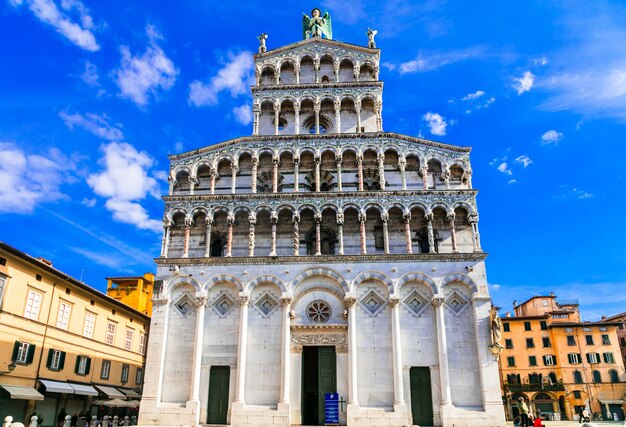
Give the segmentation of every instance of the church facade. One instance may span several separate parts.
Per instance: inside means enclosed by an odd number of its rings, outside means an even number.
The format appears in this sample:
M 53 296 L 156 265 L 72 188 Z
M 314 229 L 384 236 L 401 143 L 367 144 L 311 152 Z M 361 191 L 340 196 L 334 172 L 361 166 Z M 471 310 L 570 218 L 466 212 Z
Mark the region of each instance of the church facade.
M 470 149 L 382 131 L 382 82 L 378 79 L 380 54 L 371 35 L 368 48 L 314 36 L 281 48 L 266 51 L 264 34 L 255 60 L 256 84 L 252 87 L 254 124 L 252 134 L 171 157 L 170 192 L 165 196 L 164 237 L 158 268 L 144 390 L 139 415 L 139 425 L 324 425 L 327 393 L 337 394 L 339 425 L 502 426 L 504 419 L 497 364 L 490 350 L 490 307 L 483 252 L 479 241 L 476 193 L 471 184 Z

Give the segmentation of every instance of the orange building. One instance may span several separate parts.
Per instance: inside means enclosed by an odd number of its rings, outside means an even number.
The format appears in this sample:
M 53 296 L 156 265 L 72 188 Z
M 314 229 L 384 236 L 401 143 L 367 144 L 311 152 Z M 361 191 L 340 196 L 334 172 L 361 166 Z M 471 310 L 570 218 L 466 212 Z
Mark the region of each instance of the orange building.
M 533 411 L 539 410 L 547 418 L 576 420 L 580 411 L 586 407 L 592 412 L 602 413 L 603 419 L 624 418 L 624 397 L 626 390 L 626 378 L 623 359 L 621 355 L 617 331 L 622 323 L 605 321 L 597 322 L 582 322 L 577 302 L 557 302 L 556 297 L 552 294 L 548 296 L 536 296 L 518 305 L 514 302 L 514 311 L 501 318 L 503 326 L 503 348 L 499 361 L 499 365 L 507 416 L 510 420 L 518 415 L 515 404 L 520 396 L 529 402 Z
M 621 324 L 618 327 L 618 336 L 621 353 L 621 356 L 625 365 L 626 365 L 626 312 L 622 312 L 622 313 L 608 317 L 603 317 L 601 321 L 612 322 L 616 322 Z
M 152 314 L 152 299 L 155 277 L 153 273 L 148 272 L 142 276 L 120 277 L 107 277 L 107 295 L 149 316 Z

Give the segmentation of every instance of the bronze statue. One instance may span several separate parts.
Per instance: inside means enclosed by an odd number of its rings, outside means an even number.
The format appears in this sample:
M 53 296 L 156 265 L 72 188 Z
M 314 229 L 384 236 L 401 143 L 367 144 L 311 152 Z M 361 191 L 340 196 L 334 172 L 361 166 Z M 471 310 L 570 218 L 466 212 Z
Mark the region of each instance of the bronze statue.
M 311 12 L 312 18 L 303 13 L 303 39 L 307 39 L 313 37 L 324 37 L 328 39 L 332 39 L 332 23 L 330 14 L 326 11 L 322 17 L 320 8 L 314 8 Z

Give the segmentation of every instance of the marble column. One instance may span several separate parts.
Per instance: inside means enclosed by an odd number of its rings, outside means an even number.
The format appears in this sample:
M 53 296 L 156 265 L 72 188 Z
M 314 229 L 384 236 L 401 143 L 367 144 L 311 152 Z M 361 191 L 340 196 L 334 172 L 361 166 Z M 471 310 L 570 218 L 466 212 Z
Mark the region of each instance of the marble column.
M 335 77 L 335 81 L 338 83 L 339 83 L 340 63 L 341 62 L 335 61 L 333 65 L 333 69 Z
M 275 135 L 277 135 L 279 134 L 279 130 L 280 110 L 280 106 L 279 104 L 275 104 L 274 107 L 274 127 Z
M 247 345 L 248 310 L 250 295 L 246 293 L 242 292 L 239 295 L 240 310 L 239 329 L 238 351 L 237 362 L 237 377 L 235 403 L 245 403 L 245 387 L 246 367 Z
M 390 251 L 389 237 L 388 228 L 389 215 L 387 212 L 383 212 L 381 215 L 381 219 L 383 224 L 383 231 L 384 249 L 384 253 L 389 255 Z
M 231 170 L 232 177 L 231 182 L 231 194 L 235 194 L 236 192 L 236 185 L 237 173 L 239 169 L 238 166 L 234 165 L 232 165 Z
M 318 256 L 322 254 L 321 251 L 321 223 L 322 217 L 321 213 L 317 212 L 314 217 L 316 230 L 315 239 L 315 255 Z
M 360 225 L 360 236 L 361 254 L 367 254 L 365 229 L 366 217 L 366 213 L 362 212 L 358 214 L 358 218 Z
M 257 193 L 258 167 L 259 160 L 258 157 L 254 156 L 253 158 L 252 156 L 252 162 L 251 183 L 251 190 L 252 194 Z
M 280 84 L 280 70 L 278 67 L 274 72 L 275 84 L 278 85 Z
M 195 186 L 197 182 L 196 178 L 194 176 L 190 175 L 189 175 L 188 179 L 189 187 L 189 195 L 193 195 L 194 194 Z
M 294 160 L 294 192 L 299 192 L 299 157 L 294 157 L 293 162 Z
M 342 191 L 342 156 L 340 155 L 336 158 L 337 178 L 337 191 Z
M 206 221 L 205 242 L 205 246 L 204 257 L 210 257 L 211 245 L 211 237 L 213 220 L 208 216 L 213 214 L 209 213 L 205 221 Z
M 254 105 L 253 108 L 253 135 L 258 135 L 259 131 L 259 123 L 261 110 L 259 105 Z
M 295 134 L 298 135 L 300 134 L 300 103 L 295 103 L 294 106 L 295 117 L 294 120 Z
M 409 212 L 410 213 L 405 213 L 403 217 L 404 218 L 405 226 L 405 233 L 406 253 L 408 254 L 413 254 L 412 245 L 411 227 L 410 225 L 411 217 L 411 213 Z
M 336 222 L 337 220 L 338 234 L 338 244 L 339 246 L 338 251 L 339 255 L 344 255 L 344 241 L 343 232 L 344 216 L 343 212 L 339 212 L 338 214 L 337 212 L 337 217 Z
M 278 216 L 276 211 L 272 211 L 270 216 L 271 222 L 271 248 L 269 256 L 277 256 L 277 250 L 276 252 L 277 242 L 277 226 Z
M 429 188 L 428 181 L 428 169 L 425 167 L 419 169 L 419 171 L 422 176 L 423 185 L 423 189 L 425 190 Z
M 355 105 L 356 115 L 356 132 L 359 133 L 361 132 L 361 109 L 360 102 L 356 107 Z
M 447 166 L 444 166 L 444 168 L 442 172 L 442 177 L 444 181 L 445 188 L 448 190 L 450 189 L 450 174 L 449 170 Z
M 353 66 L 353 75 L 356 82 L 360 81 L 360 65 L 358 64 Z
M 168 194 L 171 195 L 173 194 L 175 187 L 177 183 L 176 178 L 171 175 L 169 175 L 168 178 Z
M 171 232 L 171 227 L 172 225 L 170 220 L 164 217 L 163 222 L 164 233 L 162 241 L 161 256 L 163 258 L 167 258 L 168 256 Z
M 471 227 L 472 232 L 473 248 L 474 252 L 482 252 L 482 251 L 480 243 L 480 236 L 478 228 L 478 215 L 473 214 L 469 216 L 469 223 Z
M 384 160 L 385 158 L 384 153 L 380 153 L 378 157 L 379 178 L 381 190 L 385 190 L 386 188 L 385 176 L 384 165 Z
M 290 399 L 290 359 L 291 349 L 290 318 L 290 312 L 292 297 L 290 294 L 284 293 L 281 297 L 281 303 L 283 308 L 282 315 L 283 319 L 282 330 L 282 341 L 281 364 L 281 390 L 279 403 L 289 403 Z
M 358 186 L 358 191 L 364 191 L 364 187 L 363 168 L 363 156 L 358 154 L 357 159 L 357 166 Z
M 279 165 L 279 158 L 274 156 L 272 160 L 273 162 L 272 185 L 272 189 L 273 193 L 277 193 L 278 191 L 278 185 Z
M 294 213 L 292 217 L 293 225 L 293 244 L 294 256 L 299 256 L 299 242 L 300 238 L 299 233 L 299 227 L 300 217 L 298 213 Z
M 341 119 L 340 115 L 341 109 L 341 101 L 339 100 L 335 100 L 334 102 L 335 122 L 335 133 L 341 133 Z
M 432 223 L 433 218 L 433 214 L 428 212 L 425 216 L 425 220 L 427 221 L 427 232 L 429 248 L 429 253 L 435 253 L 435 248 L 434 231 Z
M 182 258 L 188 258 L 189 254 L 189 250 L 190 232 L 192 224 L 192 222 L 191 218 L 185 218 L 184 223 L 184 230 L 183 249 Z
M 192 367 L 191 391 L 189 400 L 193 402 L 197 402 L 198 408 L 195 415 L 197 420 L 196 423 L 199 424 L 199 404 L 201 369 L 202 352 L 204 332 L 204 321 L 205 307 L 208 297 L 206 293 L 198 292 L 195 297 L 196 315 L 195 338 Z
M 381 133 L 383 129 L 382 124 L 382 101 L 378 101 L 375 103 L 376 115 L 376 123 L 377 131 Z
M 314 105 L 315 123 L 315 134 L 319 134 L 320 132 L 320 114 L 321 106 L 320 102 L 316 101 Z
M 449 215 L 446 218 L 450 225 L 451 238 L 452 248 L 452 252 L 454 253 L 458 253 L 457 246 L 456 230 L 455 225 L 455 214 L 453 213 Z
M 217 170 L 213 169 L 211 169 L 210 174 L 210 192 L 212 195 L 215 194 L 215 188 L 217 176 Z
M 348 402 L 349 404 L 358 405 L 357 371 L 357 335 L 356 330 L 357 326 L 356 317 L 356 302 L 357 300 L 355 292 L 348 292 L 344 299 L 348 312 L 348 359 L 349 381 Z
M 391 307 L 392 327 L 392 344 L 393 362 L 394 384 L 394 405 L 405 405 L 404 397 L 402 372 L 403 372 L 401 341 L 401 339 L 399 305 L 400 301 L 400 296 L 395 294 L 390 294 L 389 303 Z
M 446 334 L 444 310 L 445 297 L 442 295 L 435 295 L 432 299 L 432 303 L 435 308 L 437 331 L 437 339 L 439 358 L 440 386 L 441 394 L 441 406 L 452 404 L 449 372 L 448 363 L 448 355 Z
M 407 190 L 406 173 L 406 159 L 402 156 L 399 160 L 399 167 L 401 175 L 401 178 L 402 190 Z
M 255 244 L 255 235 L 256 215 L 254 214 L 250 214 L 249 217 L 249 233 L 248 250 L 248 254 L 249 258 L 254 256 Z
M 315 168 L 315 190 L 316 192 L 320 192 L 320 178 L 321 173 L 320 169 L 321 163 L 321 158 L 317 156 L 314 158 Z
M 233 228 L 235 220 L 235 219 L 234 215 L 230 214 L 232 215 L 228 215 L 227 220 L 228 229 L 227 234 L 227 240 L 226 257 L 231 257 L 232 255 L 233 232 Z
M 299 64 L 296 64 L 294 67 L 295 76 L 296 80 L 296 84 L 299 84 L 300 82 L 300 73 L 301 69 Z
M 315 83 L 318 84 L 320 83 L 319 75 L 320 63 L 320 59 L 318 58 L 314 58 L 314 63 L 315 79 Z

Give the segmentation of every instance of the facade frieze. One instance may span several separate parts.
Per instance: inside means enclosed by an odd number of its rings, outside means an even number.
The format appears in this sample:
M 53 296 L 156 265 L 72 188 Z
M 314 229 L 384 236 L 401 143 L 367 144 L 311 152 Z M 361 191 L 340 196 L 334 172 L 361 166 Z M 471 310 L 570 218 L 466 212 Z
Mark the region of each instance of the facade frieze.
M 311 87 L 299 87 L 295 85 L 284 87 L 259 91 L 253 93 L 254 97 L 254 103 L 259 104 L 265 101 L 281 101 L 285 99 L 290 99 L 299 100 L 303 98 L 310 98 L 316 100 L 320 100 L 325 97 L 329 97 L 341 99 L 350 97 L 356 100 L 360 100 L 364 96 L 374 96 L 376 101 L 382 100 L 382 83 L 377 85 L 334 87 L 334 85 Z

